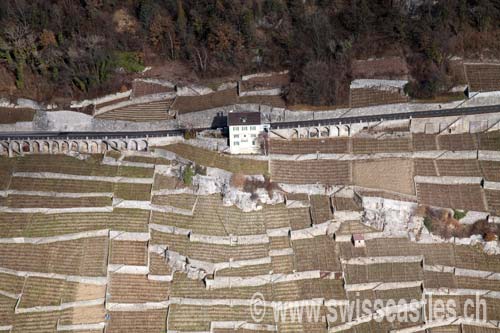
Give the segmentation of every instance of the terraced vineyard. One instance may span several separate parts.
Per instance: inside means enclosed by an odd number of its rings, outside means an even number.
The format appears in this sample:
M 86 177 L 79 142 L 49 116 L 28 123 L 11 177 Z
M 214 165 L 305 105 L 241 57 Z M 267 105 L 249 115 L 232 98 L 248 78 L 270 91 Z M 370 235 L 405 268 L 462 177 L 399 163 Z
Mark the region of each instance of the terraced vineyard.
M 462 322 L 460 312 L 456 321 L 433 324 L 432 329 L 453 329 L 457 332 L 500 332 L 494 325 L 500 321 L 500 299 L 495 292 L 500 290 L 500 255 L 488 255 L 479 248 L 452 242 L 427 244 L 414 242 L 405 237 L 391 237 L 361 222 L 361 203 L 358 197 L 299 193 L 285 193 L 286 201 L 247 212 L 224 203 L 220 193 L 200 194 L 167 172 L 177 164 L 155 156 L 109 154 L 105 160 L 96 155 L 86 159 L 64 156 L 38 155 L 0 161 L 4 178 L 0 206 L 0 331 L 27 332 L 360 332 L 419 332 L 431 326 L 424 315 L 414 322 L 378 320 L 373 311 L 367 315 L 353 305 L 358 299 L 381 300 L 381 308 L 389 311 L 391 299 L 402 300 L 416 307 L 420 314 L 427 313 L 438 300 L 452 298 L 462 305 L 477 290 L 481 290 L 480 298 L 485 301 L 489 323 Z M 200 153 L 186 144 L 166 147 L 182 156 L 208 166 L 221 166 L 234 172 L 262 173 L 267 170 L 267 162 L 250 162 L 216 155 L 212 152 Z M 307 320 L 305 313 L 301 315 L 302 322 L 275 318 L 274 311 L 280 302 L 310 301 L 317 305 L 320 315 L 315 321 Z M 336 172 L 341 182 L 349 179 L 349 169 L 340 160 L 319 172 Z M 263 315 L 256 318 L 252 305 L 256 292 L 265 299 Z M 296 178 L 307 184 L 310 170 L 290 172 L 284 182 Z M 331 314 L 343 306 L 351 307 L 352 317 L 334 318 Z M 365 244 L 361 247 L 353 243 L 353 235 L 363 235 Z M 476 172 L 482 163 L 472 163 L 466 172 Z M 426 168 L 441 167 L 454 171 L 446 166 L 433 164 Z M 489 175 L 496 166 L 488 165 Z M 286 162 L 278 165 L 285 170 Z M 355 175 L 365 182 L 362 174 Z M 116 160 L 109 164 L 112 155 Z
M 251 164 L 247 159 L 230 156 L 192 146 L 184 143 L 180 143 L 162 147 L 179 155 L 181 157 L 193 161 L 198 164 L 221 169 L 234 173 L 253 174 L 263 174 L 267 172 L 267 162 L 263 161 L 251 161 Z
M 103 112 L 95 116 L 99 119 L 139 122 L 149 122 L 170 120 L 174 118 L 168 113 L 169 109 L 173 102 L 173 100 L 164 100 L 160 101 L 135 104 L 116 108 L 109 111 Z

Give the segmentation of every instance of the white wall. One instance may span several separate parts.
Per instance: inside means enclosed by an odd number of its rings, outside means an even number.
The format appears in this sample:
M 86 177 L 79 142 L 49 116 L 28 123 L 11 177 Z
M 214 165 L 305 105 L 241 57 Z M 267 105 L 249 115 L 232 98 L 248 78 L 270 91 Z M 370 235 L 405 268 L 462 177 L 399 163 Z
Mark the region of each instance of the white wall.
M 259 134 L 263 132 L 265 125 L 244 125 L 240 126 L 229 126 L 229 134 L 230 150 L 231 154 L 253 154 L 260 153 L 260 146 L 258 140 Z

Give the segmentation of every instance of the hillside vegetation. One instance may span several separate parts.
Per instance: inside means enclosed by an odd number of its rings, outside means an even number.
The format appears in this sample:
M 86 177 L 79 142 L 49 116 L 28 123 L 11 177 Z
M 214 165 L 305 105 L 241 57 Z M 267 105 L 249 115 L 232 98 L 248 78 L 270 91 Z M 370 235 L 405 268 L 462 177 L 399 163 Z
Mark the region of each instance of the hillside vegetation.
M 500 48 L 500 4 L 494 0 L 468 0 L 418 1 L 419 6 L 413 6 L 411 1 L 383 0 L 379 1 L 359 0 L 348 1 L 302 0 L 86 0 L 77 1 L 57 0 L 3 0 L 0 4 L 0 94 L 49 100 L 62 97 L 73 98 L 92 96 L 127 88 L 134 73 L 140 72 L 148 65 L 180 64 L 202 79 L 267 70 L 290 69 L 292 82 L 285 95 L 291 104 L 332 105 L 345 103 L 352 73 L 351 62 L 355 59 L 365 59 L 370 57 L 399 56 L 407 60 L 414 81 L 408 87 L 408 93 L 417 98 L 431 98 L 453 86 L 456 76 L 449 63 L 452 55 L 476 59 L 496 57 Z

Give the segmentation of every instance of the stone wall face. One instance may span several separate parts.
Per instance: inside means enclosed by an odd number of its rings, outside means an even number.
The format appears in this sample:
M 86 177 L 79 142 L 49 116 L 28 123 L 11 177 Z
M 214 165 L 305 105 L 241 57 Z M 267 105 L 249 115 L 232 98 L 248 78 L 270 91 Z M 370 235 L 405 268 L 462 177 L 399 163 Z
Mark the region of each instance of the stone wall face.
M 179 123 L 188 128 L 214 128 L 225 127 L 227 122 L 227 113 L 234 109 L 231 105 L 226 107 L 221 107 L 202 111 L 180 114 L 176 117 Z

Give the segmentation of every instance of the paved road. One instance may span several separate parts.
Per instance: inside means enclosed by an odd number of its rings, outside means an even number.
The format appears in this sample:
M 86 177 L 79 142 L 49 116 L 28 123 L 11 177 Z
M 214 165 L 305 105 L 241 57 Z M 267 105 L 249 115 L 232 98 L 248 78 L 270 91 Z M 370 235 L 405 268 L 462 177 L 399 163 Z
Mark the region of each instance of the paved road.
M 272 123 L 271 126 L 272 129 L 281 129 L 303 127 L 324 126 L 328 125 L 349 124 L 363 122 L 375 122 L 383 120 L 400 120 L 412 118 L 428 118 L 433 117 L 456 116 L 482 114 L 500 112 L 500 105 L 494 105 L 490 106 L 470 107 L 464 108 L 444 109 L 434 110 L 399 113 L 364 116 L 360 116 L 336 118 L 313 120 L 288 122 Z
M 500 112 L 500 105 L 493 105 L 491 106 L 485 106 L 461 108 L 432 110 L 427 111 L 407 112 L 388 114 L 323 119 L 287 122 L 276 122 L 271 124 L 271 129 L 282 129 L 302 127 L 324 126 L 328 125 L 349 124 L 363 122 L 375 122 L 383 120 L 399 120 L 413 118 L 423 118 L 468 115 L 493 113 Z M 134 138 L 155 137 L 178 136 L 182 136 L 184 132 L 181 128 L 175 130 L 153 131 L 129 132 L 20 132 L 0 133 L 0 139 L 10 139 L 14 140 L 29 139 L 45 139 L 49 138 L 74 139 Z M 200 128 L 196 130 L 202 130 L 207 128 Z
M 40 140 L 53 138 L 68 139 L 100 139 L 131 138 L 160 137 L 177 136 L 181 136 L 184 134 L 184 130 L 180 129 L 174 130 L 154 131 L 132 132 L 22 132 L 0 133 L 0 139 L 22 140 L 23 139 L 40 139 Z

